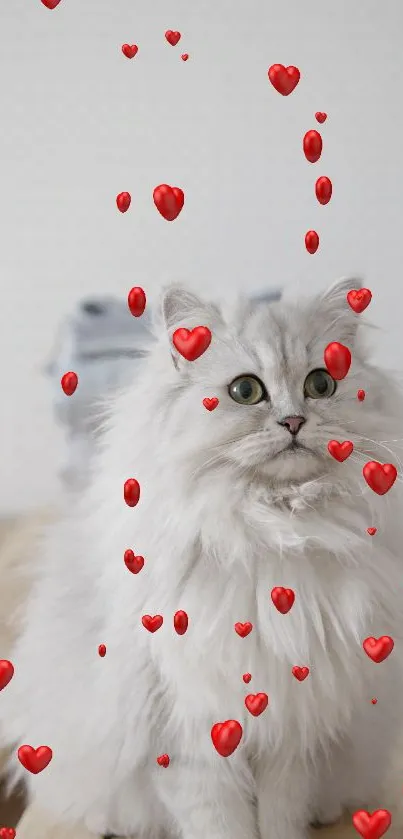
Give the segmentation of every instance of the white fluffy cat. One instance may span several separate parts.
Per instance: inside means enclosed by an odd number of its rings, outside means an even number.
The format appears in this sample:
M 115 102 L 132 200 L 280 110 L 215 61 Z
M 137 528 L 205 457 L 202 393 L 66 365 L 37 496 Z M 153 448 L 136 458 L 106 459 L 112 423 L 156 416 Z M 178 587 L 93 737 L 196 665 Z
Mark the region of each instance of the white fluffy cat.
M 400 480 L 381 498 L 367 486 L 361 473 L 365 461 L 398 462 L 384 442 L 400 435 L 400 396 L 389 376 L 370 365 L 356 335 L 360 318 L 348 306 L 345 293 L 358 285 L 353 281 L 338 284 L 319 299 L 264 305 L 241 304 L 229 322 L 217 308 L 174 286 L 165 293 L 155 346 L 133 386 L 117 399 L 89 493 L 47 537 L 41 571 L 26 612 L 25 629 L 14 653 L 15 677 L 0 696 L 0 717 L 4 741 L 53 748 L 53 760 L 42 773 L 28 778 L 31 795 L 60 820 L 82 821 L 94 832 L 144 837 L 179 836 L 185 839 L 303 839 L 311 821 L 332 822 L 346 805 L 382 807 L 381 780 L 401 701 L 403 581 L 403 523 Z M 184 361 L 172 346 L 172 333 L 178 327 L 209 326 L 214 337 L 208 350 L 195 362 Z M 324 371 L 324 348 L 332 340 L 348 345 L 354 357 L 349 374 L 336 385 Z M 210 735 L 213 724 L 232 719 L 240 721 L 244 732 L 239 746 L 228 759 L 217 754 Z M 376 665 L 362 649 L 365 637 L 392 635 L 396 647 L 386 660 Z M 285 616 L 274 607 L 270 592 L 276 585 L 295 590 L 295 604 Z M 343 463 L 336 462 L 326 450 L 329 439 L 354 441 L 355 452 Z M 132 476 L 141 483 L 141 498 L 135 509 L 123 503 L 123 483 Z M 245 695 L 261 692 L 269 694 L 268 708 L 256 718 L 244 706 Z M 128 547 L 146 560 L 136 576 L 127 570 L 122 557 Z M 189 614 L 189 629 L 182 637 L 174 631 L 173 616 L 178 609 Z M 141 617 L 162 614 L 165 623 L 153 634 L 144 629 Z M 238 637 L 233 624 L 250 621 L 254 628 L 246 638 Z M 283 420 L 304 417 L 298 435 L 292 435 Z M 291 672 L 294 666 L 309 666 L 309 676 L 300 683 Z M 220 403 L 212 413 L 203 408 L 202 399 L 216 396 Z M 164 752 L 171 758 L 167 769 L 155 761 Z M 367 391 L 364 403 L 356 398 L 359 387 Z M 104 659 L 97 654 L 101 642 L 108 648 Z M 253 675 L 249 686 L 242 681 L 245 671 Z M 366 533 L 370 525 L 379 529 L 373 538 Z

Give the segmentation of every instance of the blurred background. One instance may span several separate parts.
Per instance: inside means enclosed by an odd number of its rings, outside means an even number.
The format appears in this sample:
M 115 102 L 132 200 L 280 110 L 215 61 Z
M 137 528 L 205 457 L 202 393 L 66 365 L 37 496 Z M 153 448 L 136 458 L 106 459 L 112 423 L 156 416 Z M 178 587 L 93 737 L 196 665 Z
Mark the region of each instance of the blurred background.
M 2 125 L 0 136 L 0 248 L 1 452 L 0 515 L 13 515 L 44 507 L 56 499 L 61 481 L 81 458 L 79 442 L 61 410 L 60 365 L 67 364 L 93 392 L 107 388 L 114 364 L 109 356 L 102 374 L 103 335 L 110 334 L 109 349 L 142 339 L 140 325 L 123 309 L 130 287 L 141 285 L 152 304 L 162 283 L 180 279 L 202 293 L 216 297 L 283 287 L 286 294 L 320 290 L 339 276 L 357 273 L 375 294 L 369 316 L 384 330 L 377 338 L 376 357 L 391 368 L 399 367 L 403 304 L 401 256 L 403 17 L 402 0 L 289 0 L 282 4 L 267 0 L 146 0 L 62 0 L 52 12 L 38 0 L 2 0 L 0 11 L 0 94 Z M 152 189 L 162 182 L 183 188 L 186 205 L 177 220 L 168 224 L 153 206 Z M 268 81 L 267 70 L 273 62 L 299 66 L 302 80 L 290 97 L 281 97 Z M 302 153 L 302 136 L 313 127 L 322 133 L 324 146 L 321 160 L 312 166 Z M 328 175 L 333 182 L 333 198 L 327 206 L 318 205 L 313 189 L 317 176 Z M 314 228 L 320 235 L 320 248 L 314 256 L 304 250 L 305 231 Z M 76 353 L 77 343 L 98 354 L 95 380 L 82 353 Z M 115 196 L 124 190 L 133 195 L 128 213 L 118 213 Z M 183 36 L 175 48 L 163 38 L 166 29 L 179 30 Z M 137 56 L 130 61 L 120 52 L 123 43 L 138 44 Z M 82 308 L 107 297 L 109 302 L 102 313 Z M 321 126 L 315 122 L 315 111 L 326 111 L 329 119 Z M 103 316 L 114 328 L 100 326 Z

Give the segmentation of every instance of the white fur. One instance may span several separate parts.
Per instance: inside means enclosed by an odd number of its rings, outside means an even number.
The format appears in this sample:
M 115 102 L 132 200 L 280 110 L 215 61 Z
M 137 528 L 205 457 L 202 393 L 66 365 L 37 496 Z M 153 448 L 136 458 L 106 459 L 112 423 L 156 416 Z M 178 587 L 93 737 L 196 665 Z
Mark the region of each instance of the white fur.
M 0 698 L 0 712 L 4 741 L 52 747 L 54 756 L 47 770 L 29 778 L 30 794 L 60 819 L 85 822 L 89 830 L 160 838 L 162 831 L 192 839 L 303 839 L 309 821 L 337 819 L 343 806 L 381 805 L 380 782 L 400 701 L 403 585 L 401 491 L 398 481 L 387 496 L 378 497 L 366 486 L 361 471 L 366 459 L 397 463 L 395 454 L 378 441 L 396 439 L 400 432 L 400 396 L 390 377 L 370 366 L 356 334 L 359 319 L 346 304 L 346 290 L 360 285 L 350 280 L 315 300 L 240 307 L 228 325 L 219 311 L 177 288 L 167 292 L 163 305 L 165 323 L 157 326 L 158 339 L 140 376 L 117 401 L 89 493 L 47 537 L 42 570 L 28 606 L 24 632 L 14 652 L 15 677 Z M 303 381 L 310 370 L 323 366 L 323 348 L 333 339 L 349 345 L 353 354 L 352 369 L 328 400 L 303 400 Z M 210 349 L 194 363 L 181 360 L 169 340 L 176 326 L 209 325 L 214 335 Z M 238 405 L 228 396 L 227 385 L 241 373 L 255 373 L 264 381 L 272 401 L 253 406 Z M 212 724 L 233 718 L 240 721 L 245 731 L 239 748 L 228 759 L 218 756 L 209 737 Z M 308 418 L 299 436 L 316 454 L 278 455 L 290 438 L 277 419 L 302 412 Z M 374 664 L 361 649 L 364 637 L 391 634 L 396 649 L 384 663 Z M 278 584 L 295 589 L 295 605 L 285 616 L 271 604 L 270 590 Z M 329 439 L 353 440 L 356 452 L 341 465 L 326 452 Z M 269 708 L 256 719 L 244 708 L 244 696 L 263 691 L 270 695 Z M 139 506 L 130 509 L 123 501 L 123 482 L 133 476 L 142 484 Z M 122 558 L 127 547 L 146 557 L 144 569 L 136 576 L 128 572 Z M 173 632 L 173 614 L 180 608 L 188 613 L 191 625 L 183 637 Z M 143 614 L 163 614 L 165 624 L 153 635 L 140 622 Z M 235 621 L 252 621 L 254 631 L 243 640 L 233 630 Z M 310 676 L 301 684 L 291 674 L 296 664 L 310 666 Z M 219 396 L 219 407 L 211 414 L 201 405 L 204 396 Z M 167 770 L 156 765 L 156 757 L 166 751 L 172 760 Z M 368 392 L 364 404 L 355 398 L 358 387 Z M 373 539 L 365 531 L 371 524 L 380 528 Z M 106 658 L 98 657 L 98 644 L 107 644 Z M 241 680 L 245 670 L 253 674 L 249 686 Z

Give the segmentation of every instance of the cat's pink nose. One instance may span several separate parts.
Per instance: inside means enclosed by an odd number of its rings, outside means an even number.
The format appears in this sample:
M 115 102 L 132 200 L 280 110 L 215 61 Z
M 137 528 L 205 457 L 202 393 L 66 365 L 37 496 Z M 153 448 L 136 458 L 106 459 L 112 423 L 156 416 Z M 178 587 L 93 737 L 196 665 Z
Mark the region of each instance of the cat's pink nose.
M 305 418 L 301 416 L 291 416 L 285 418 L 278 423 L 286 428 L 292 435 L 297 435 L 300 429 L 305 422 Z

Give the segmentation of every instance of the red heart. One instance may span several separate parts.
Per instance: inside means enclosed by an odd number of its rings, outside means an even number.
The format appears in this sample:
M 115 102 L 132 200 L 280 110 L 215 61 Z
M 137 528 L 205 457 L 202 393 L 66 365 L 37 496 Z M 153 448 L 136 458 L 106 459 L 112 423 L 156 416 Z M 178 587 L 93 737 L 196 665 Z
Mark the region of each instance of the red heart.
M 331 376 L 336 380 L 342 380 L 347 374 L 350 368 L 352 359 L 350 350 L 345 346 L 337 342 L 332 342 L 325 347 L 324 356 L 324 361 L 327 369 Z
M 130 291 L 128 295 L 128 303 L 129 309 L 131 313 L 134 317 L 140 317 L 144 312 L 146 305 L 146 296 L 144 290 L 140 287 L 133 287 Z
M 1 828 L 0 829 L 0 839 L 15 839 L 16 833 L 15 829 L 11 828 L 3 827 Z
M 139 501 L 140 495 L 140 486 L 138 481 L 134 478 L 130 478 L 125 481 L 124 488 L 124 499 L 127 505 L 131 507 L 135 507 Z
M 383 636 L 378 639 L 370 637 L 364 640 L 363 645 L 364 650 L 369 657 L 376 663 L 380 663 L 388 657 L 394 648 L 394 640 L 389 636 Z
M 281 64 L 273 64 L 268 71 L 268 76 L 271 83 L 276 90 L 283 96 L 288 96 L 296 87 L 300 79 L 300 70 L 294 66 L 290 66 L 286 67 Z
M 65 373 L 61 379 L 61 386 L 64 392 L 68 396 L 72 396 L 77 388 L 78 382 L 78 375 L 74 372 L 70 371 L 70 372 Z
M 51 10 L 52 10 L 62 1 L 60 0 L 41 0 L 41 1 L 45 7 Z
M 160 615 L 151 616 L 149 615 L 144 615 L 142 618 L 142 623 L 145 628 L 152 633 L 156 632 L 163 624 L 163 617 Z
M 134 574 L 138 574 L 142 569 L 144 565 L 144 557 L 140 556 L 136 556 L 131 549 L 127 549 L 124 553 L 124 561 L 126 566 L 130 572 Z
M 138 50 L 138 46 L 134 44 L 133 45 L 125 44 L 121 48 L 123 53 L 127 58 L 132 59 L 137 54 Z
M 358 314 L 363 312 L 367 308 L 370 303 L 372 298 L 372 294 L 370 290 L 366 288 L 362 288 L 358 290 L 352 290 L 347 293 L 347 300 L 351 308 Z
M 354 447 L 353 443 L 350 441 L 345 441 L 341 443 L 335 440 L 331 440 L 328 444 L 328 450 L 332 457 L 334 457 L 339 463 L 343 462 L 350 456 L 353 451 Z
M 304 154 L 308 162 L 315 163 L 319 160 L 322 152 L 322 147 L 323 145 L 321 136 L 318 131 L 313 129 L 306 133 L 303 139 L 303 148 Z
M 370 488 L 379 495 L 384 495 L 391 489 L 397 477 L 397 468 L 392 464 L 382 464 L 373 460 L 364 465 L 363 470 L 363 475 L 365 480 Z
M 367 527 L 367 532 L 370 536 L 374 536 L 376 534 L 377 530 L 377 528 L 373 527 L 369 527 L 368 529 Z
M 188 629 L 188 625 L 189 621 L 187 613 L 184 610 L 180 610 L 175 613 L 174 618 L 174 629 L 178 635 L 184 635 Z
M 316 231 L 310 229 L 305 236 L 305 245 L 306 249 L 310 254 L 314 254 L 318 250 L 319 244 L 319 237 Z
M 206 409 L 211 412 L 212 411 L 217 407 L 219 403 L 219 399 L 216 397 L 209 398 L 207 397 L 203 399 L 203 404 Z
M 129 192 L 123 192 L 118 195 L 116 199 L 116 203 L 118 208 L 121 213 L 125 213 L 129 209 L 131 202 L 131 196 Z
M 328 204 L 331 198 L 332 194 L 332 183 L 330 179 L 326 176 L 322 176 L 317 179 L 315 186 L 315 193 L 318 200 L 320 204 L 324 205 Z
M 292 669 L 292 673 L 297 680 L 301 682 L 305 680 L 308 676 L 310 671 L 309 669 L 310 668 L 305 666 L 301 667 L 295 665 Z
M 106 653 L 106 647 L 104 644 L 100 644 L 98 648 L 98 653 L 100 657 L 105 657 Z
M 255 695 L 251 694 L 245 697 L 245 705 L 251 714 L 256 717 L 260 715 L 267 707 L 269 699 L 267 693 L 259 693 Z
M 169 44 L 173 45 L 171 46 L 176 46 L 176 45 L 179 41 L 181 37 L 181 33 L 178 31 L 167 30 L 165 33 L 165 37 Z
M 185 53 L 181 55 L 181 58 L 183 61 L 187 61 L 189 57 L 189 54 Z
M 52 750 L 46 746 L 41 746 L 36 749 L 29 745 L 24 745 L 19 748 L 17 753 L 19 761 L 27 770 L 33 774 L 38 774 L 46 768 L 52 759 Z
M 174 346 L 180 354 L 189 361 L 193 361 L 200 357 L 207 349 L 211 343 L 212 335 L 208 327 L 202 326 L 198 326 L 190 330 L 185 328 L 180 328 L 175 331 L 172 338 Z
M 164 754 L 157 757 L 157 763 L 161 766 L 165 768 L 169 767 L 170 759 L 168 754 Z
M 245 638 L 248 634 L 249 635 L 253 628 L 253 624 L 249 622 L 244 623 L 238 622 L 237 621 L 234 626 L 236 632 L 241 638 Z
M 242 676 L 244 683 L 248 684 L 249 683 L 250 683 L 252 677 L 250 673 L 246 673 Z
M 274 587 L 271 592 L 271 598 L 273 603 L 278 611 L 283 614 L 287 614 L 293 606 L 295 599 L 295 594 L 293 590 L 282 587 Z
M 222 723 L 216 723 L 211 730 L 211 736 L 213 744 L 216 750 L 221 756 L 226 757 L 230 756 L 237 748 L 241 740 L 243 732 L 242 725 L 237 721 L 233 720 L 229 720 Z
M 327 118 L 327 114 L 324 112 L 316 112 L 315 115 L 315 117 L 318 123 L 322 123 L 321 124 L 325 122 Z
M 355 812 L 352 817 L 353 825 L 358 833 L 365 839 L 380 839 L 390 827 L 392 819 L 389 811 L 380 809 L 375 811 L 371 815 L 368 811 L 360 810 Z
M 184 193 L 179 187 L 172 187 L 166 184 L 161 184 L 154 189 L 153 194 L 153 200 L 159 212 L 167 221 L 171 221 L 175 220 L 183 208 L 184 202 Z
M 14 667 L 12 663 L 8 660 L 0 660 L 0 691 L 4 689 L 8 685 L 12 678 L 14 674 Z
M 362 402 L 363 401 L 365 400 L 365 396 L 366 396 L 365 390 L 359 389 L 357 392 L 357 399 Z

